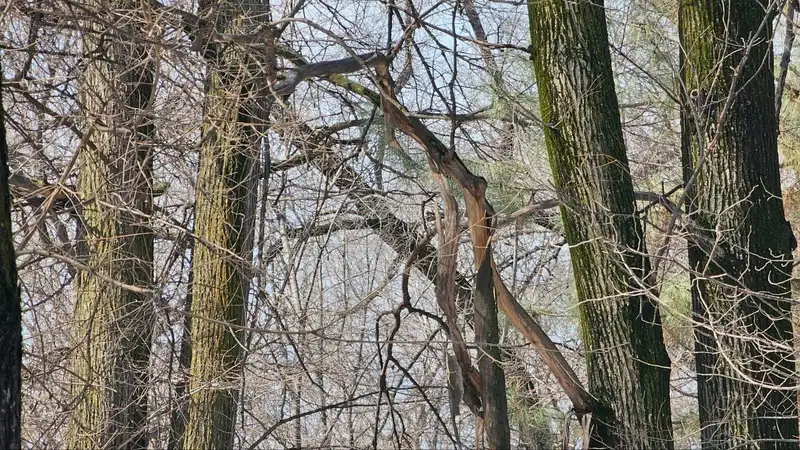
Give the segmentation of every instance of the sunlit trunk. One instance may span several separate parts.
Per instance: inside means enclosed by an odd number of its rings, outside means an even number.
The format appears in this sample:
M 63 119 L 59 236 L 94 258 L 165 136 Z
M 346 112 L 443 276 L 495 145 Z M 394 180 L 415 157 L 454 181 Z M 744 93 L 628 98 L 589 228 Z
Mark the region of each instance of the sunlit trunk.
M 152 283 L 153 261 L 153 236 L 148 224 L 152 208 L 152 147 L 149 141 L 154 128 L 144 113 L 152 99 L 155 67 L 151 47 L 138 43 L 132 38 L 142 27 L 141 18 L 133 12 L 137 6 L 123 1 L 111 2 L 93 2 L 91 6 L 105 12 L 98 14 L 98 21 L 85 21 L 84 52 L 103 55 L 88 60 L 79 89 L 79 98 L 86 115 L 83 138 L 85 142 L 80 154 L 79 196 L 83 202 L 81 217 L 87 254 L 86 270 L 81 270 L 77 278 L 73 336 L 74 353 L 71 358 L 73 408 L 68 431 L 68 447 L 76 448 L 147 448 L 147 411 L 148 372 L 153 324 L 153 293 L 148 290 Z

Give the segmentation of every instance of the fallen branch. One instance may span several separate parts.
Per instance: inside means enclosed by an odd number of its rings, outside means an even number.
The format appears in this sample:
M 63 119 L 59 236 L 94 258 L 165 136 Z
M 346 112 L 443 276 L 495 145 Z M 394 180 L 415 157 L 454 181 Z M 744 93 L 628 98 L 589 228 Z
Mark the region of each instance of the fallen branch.
M 474 254 L 477 268 L 487 255 L 491 259 L 490 244 L 494 210 L 485 197 L 486 180 L 473 174 L 462 161 L 454 149 L 449 149 L 418 119 L 410 116 L 395 98 L 389 97 L 387 92 L 376 93 L 341 76 L 341 72 L 324 76 L 318 69 L 323 63 L 316 63 L 317 68 L 304 70 L 300 75 L 314 73 L 367 98 L 377 105 L 382 106 L 384 113 L 398 129 L 419 143 L 428 155 L 431 168 L 434 173 L 442 173 L 458 183 L 464 193 Z M 499 307 L 532 345 L 554 375 L 570 399 L 576 412 L 582 414 L 592 411 L 597 403 L 582 385 L 566 360 L 550 338 L 516 300 L 507 288 L 492 261 L 494 286 Z M 370 65 L 375 68 L 381 81 L 377 85 L 384 85 L 388 75 L 388 61 L 379 53 L 371 54 Z M 351 58 L 362 67 L 366 67 L 365 62 L 359 58 Z
M 279 95 L 290 95 L 301 82 L 310 78 L 350 73 L 360 70 L 365 67 L 374 67 L 380 64 L 384 64 L 383 55 L 377 52 L 372 52 L 353 58 L 348 58 L 304 65 L 289 69 L 284 73 L 285 79 L 282 81 L 272 86 L 272 90 Z
M 481 386 L 479 373 L 473 368 L 469 352 L 457 321 L 456 290 L 457 260 L 460 234 L 458 204 L 445 179 L 440 174 L 435 176 L 443 200 L 444 220 L 439 216 L 438 209 L 434 210 L 437 217 L 437 226 L 439 234 L 438 261 L 435 289 L 437 301 L 440 308 L 444 313 L 456 360 L 463 378 L 469 379 L 471 383 L 464 383 L 466 388 Z M 479 415 L 473 406 L 469 405 L 475 415 Z M 480 399 L 480 390 L 476 393 Z

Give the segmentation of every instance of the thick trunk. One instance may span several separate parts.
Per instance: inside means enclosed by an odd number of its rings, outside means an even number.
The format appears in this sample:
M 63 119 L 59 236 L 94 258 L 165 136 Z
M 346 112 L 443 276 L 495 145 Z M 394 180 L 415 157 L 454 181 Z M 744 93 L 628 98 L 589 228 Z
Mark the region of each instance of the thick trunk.
M 242 333 L 238 327 L 244 325 L 244 310 L 249 288 L 256 187 L 255 165 L 260 153 L 260 139 L 266 123 L 263 72 L 252 50 L 235 46 L 222 46 L 206 53 L 210 57 L 205 117 L 196 195 L 195 232 L 197 236 L 192 264 L 193 268 L 191 338 L 191 356 L 188 417 L 182 448 L 232 448 L 233 442 L 240 369 Z M 218 7 L 217 31 L 224 33 L 249 33 L 257 25 L 251 21 L 263 21 L 265 8 L 261 3 L 223 2 Z
M 86 24 L 88 32 L 84 39 L 85 54 L 100 53 L 86 65 L 79 94 L 87 119 L 87 128 L 94 129 L 90 142 L 80 156 L 79 196 L 84 202 L 82 215 L 85 243 L 88 250 L 87 270 L 80 272 L 77 282 L 77 299 L 74 317 L 74 353 L 71 358 L 73 376 L 72 391 L 75 401 L 68 433 L 68 446 L 72 448 L 147 448 L 147 416 L 148 368 L 153 321 L 152 300 L 148 291 L 122 287 L 119 283 L 145 288 L 151 285 L 154 238 L 144 219 L 152 210 L 151 149 L 147 143 L 152 127 L 142 113 L 151 99 L 154 68 L 148 48 L 132 43 L 131 37 L 141 25 L 133 21 L 131 11 L 116 15 L 122 8 L 131 9 L 131 5 L 121 2 L 112 5 L 96 3 L 96 7 L 111 11 L 102 19 L 115 25 L 109 30 L 94 22 Z
M 0 346 L 3 350 L 0 359 L 0 449 L 18 449 L 21 445 L 21 369 L 22 341 L 20 296 L 18 286 L 15 253 L 12 237 L 11 208 L 11 194 L 9 186 L 8 149 L 4 123 L 5 117 L 0 94 Z
M 798 448 L 798 442 L 776 441 L 798 439 L 796 394 L 788 387 L 795 385 L 790 301 L 791 230 L 784 218 L 779 175 L 771 44 L 772 14 L 765 1 L 710 1 L 704 2 L 681 1 L 679 16 L 682 54 L 681 71 L 685 100 L 682 116 L 684 178 L 689 201 L 687 209 L 700 237 L 692 242 L 714 242 L 714 246 L 689 246 L 689 260 L 692 270 L 692 292 L 696 331 L 696 364 L 703 448 Z
M 584 0 L 569 2 L 547 0 L 528 3 L 534 63 L 547 146 L 556 187 L 563 202 L 561 213 L 570 250 L 577 290 L 582 331 L 587 353 L 589 389 L 601 405 L 592 415 L 591 447 L 634 448 L 672 448 L 672 441 L 669 388 L 670 361 L 664 345 L 658 308 L 645 294 L 648 289 L 643 282 L 649 270 L 641 227 L 634 215 L 634 195 L 621 127 L 609 52 L 603 2 Z

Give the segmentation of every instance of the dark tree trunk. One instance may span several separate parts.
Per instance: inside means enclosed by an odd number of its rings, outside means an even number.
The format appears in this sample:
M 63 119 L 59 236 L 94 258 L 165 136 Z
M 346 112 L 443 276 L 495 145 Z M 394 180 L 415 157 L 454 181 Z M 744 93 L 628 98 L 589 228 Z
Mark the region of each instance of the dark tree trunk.
M 487 443 L 490 449 L 503 449 L 510 448 L 510 431 L 508 421 L 508 412 L 505 374 L 501 365 L 503 358 L 498 344 L 500 336 L 498 322 L 497 301 L 494 293 L 494 289 L 491 256 L 491 247 L 488 247 L 479 266 L 475 281 L 475 338 L 478 343 L 479 354 L 477 360 L 481 375 L 483 416 Z
M 634 193 L 628 165 L 611 65 L 603 1 L 579 0 L 575 2 L 545 0 L 528 3 L 534 63 L 547 148 L 556 187 L 565 205 L 560 209 L 569 245 L 577 290 L 581 327 L 587 354 L 589 390 L 600 403 L 592 417 L 590 448 L 673 448 L 669 388 L 670 361 L 663 342 L 659 309 L 647 295 L 653 291 L 644 282 L 650 270 L 640 224 L 634 215 L 635 208 Z
M 2 95 L 0 95 L 0 350 L 0 413 L 0 449 L 19 449 L 21 445 L 21 362 L 22 349 L 20 293 L 18 285 L 14 246 L 12 238 L 11 207 L 11 194 L 8 181 L 9 177 L 8 159 L 9 153 L 4 123 L 5 117 L 2 102 Z
M 795 393 L 788 388 L 796 384 L 790 305 L 791 230 L 784 216 L 779 174 L 771 43 L 772 20 L 776 11 L 767 10 L 767 1 L 739 0 L 680 1 L 681 77 L 683 85 L 682 146 L 685 183 L 694 238 L 689 248 L 696 343 L 696 364 L 703 448 L 797 448 L 798 439 L 798 412 Z

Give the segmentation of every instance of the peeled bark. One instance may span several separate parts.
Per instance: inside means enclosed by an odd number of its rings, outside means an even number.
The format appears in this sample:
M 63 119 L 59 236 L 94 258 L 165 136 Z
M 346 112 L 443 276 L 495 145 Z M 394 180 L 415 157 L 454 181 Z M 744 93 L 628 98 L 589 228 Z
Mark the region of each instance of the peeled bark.
M 0 355 L 0 449 L 21 449 L 21 387 L 22 345 L 21 310 L 14 246 L 12 238 L 11 207 L 11 194 L 9 184 L 9 171 L 8 164 L 9 152 L 4 124 L 5 116 L 0 94 L 0 348 L 4 349 Z
M 561 212 L 570 251 L 578 297 L 581 328 L 586 349 L 589 390 L 599 403 L 592 416 L 589 448 L 672 448 L 669 384 L 670 361 L 663 341 L 659 308 L 647 295 L 649 288 L 644 281 L 650 270 L 640 224 L 634 215 L 635 199 L 621 126 L 608 46 L 607 29 L 602 1 L 581 0 L 570 2 L 546 0 L 528 3 L 534 63 L 547 148 L 555 184 L 562 202 Z
M 437 250 L 422 232 L 396 216 L 390 203 L 383 197 L 368 194 L 371 190 L 366 182 L 352 166 L 346 163 L 341 155 L 330 150 L 331 143 L 324 136 L 301 124 L 301 133 L 291 133 L 293 144 L 305 149 L 301 160 L 310 162 L 320 171 L 333 179 L 334 185 L 347 194 L 356 209 L 365 219 L 364 225 L 373 229 L 386 245 L 399 254 L 410 254 L 423 245 L 418 257 L 413 259 L 414 266 L 436 286 L 437 298 L 447 320 L 449 336 L 454 345 L 454 349 L 465 378 L 464 401 L 473 412 L 478 413 L 481 408 L 480 375 L 472 364 L 461 332 L 457 325 L 456 305 L 467 309 L 471 303 L 472 289 L 466 277 L 455 269 L 455 251 L 453 246 L 457 246 L 457 239 L 440 238 L 452 244 L 447 248 L 439 250 L 440 254 L 437 260 Z M 448 204 L 449 197 L 443 193 L 446 217 L 443 231 L 449 235 L 458 232 L 458 222 L 457 205 Z M 436 177 L 442 189 L 444 178 Z M 453 258 L 441 257 L 442 251 Z M 447 221 L 448 217 L 454 219 L 454 224 Z M 453 208 L 453 215 L 448 209 Z
M 196 191 L 195 233 L 197 237 L 192 263 L 191 352 L 188 417 L 183 444 L 186 449 L 208 449 L 231 448 L 233 443 L 242 350 L 243 334 L 237 326 L 244 325 L 244 310 L 249 288 L 249 265 L 251 260 L 255 202 L 257 189 L 255 163 L 259 158 L 260 144 L 266 122 L 265 79 L 255 51 L 235 45 L 207 47 L 206 54 L 209 59 L 209 70 L 199 174 Z M 266 6 L 258 2 L 223 2 L 217 5 L 217 32 L 247 34 L 263 19 Z
M 502 359 L 498 346 L 499 331 L 497 317 L 499 288 L 494 285 L 495 272 L 490 243 L 495 212 L 485 196 L 487 186 L 486 180 L 473 174 L 465 165 L 453 148 L 448 148 L 418 119 L 410 118 L 395 96 L 385 57 L 380 57 L 381 62 L 375 65 L 378 84 L 381 94 L 381 106 L 384 112 L 384 119 L 388 118 L 392 124 L 420 144 L 427 154 L 429 166 L 435 175 L 445 175 L 457 182 L 464 193 L 475 265 L 477 271 L 473 300 L 475 307 L 475 334 L 479 351 L 479 364 L 481 383 L 481 402 L 484 412 L 479 424 L 485 426 L 485 434 L 489 448 L 510 448 L 510 440 L 504 370 L 501 365 Z
M 798 410 L 793 387 L 796 383 L 790 304 L 790 287 L 792 233 L 784 215 L 779 173 L 771 37 L 773 12 L 767 1 L 712 0 L 705 2 L 681 1 L 679 14 L 682 55 L 681 72 L 685 101 L 682 110 L 682 148 L 688 213 L 695 226 L 693 230 L 702 240 L 714 242 L 713 248 L 689 245 L 695 332 L 696 366 L 703 448 L 798 448 Z
M 153 325 L 152 294 L 145 289 L 151 285 L 153 265 L 153 235 L 144 218 L 152 212 L 152 154 L 148 141 L 153 128 L 143 113 L 151 99 L 154 69 L 149 47 L 135 42 L 130 36 L 140 29 L 133 3 L 120 1 L 112 3 L 95 2 L 93 6 L 102 11 L 103 23 L 113 23 L 111 30 L 98 22 L 86 22 L 85 54 L 96 52 L 100 55 L 88 61 L 79 92 L 79 97 L 87 117 L 87 128 L 95 130 L 79 157 L 81 162 L 78 189 L 83 205 L 82 216 L 85 243 L 88 253 L 85 269 L 78 276 L 73 340 L 74 352 L 71 358 L 73 405 L 67 439 L 69 448 L 147 448 L 147 415 L 148 367 Z M 129 289 L 124 286 L 133 286 L 144 289 Z
M 410 116 L 404 107 L 386 92 L 377 93 L 340 75 L 333 74 L 325 77 L 332 83 L 364 97 L 377 106 L 382 106 L 394 125 L 421 145 L 428 156 L 431 167 L 437 178 L 441 174 L 455 181 L 460 187 L 465 196 L 470 233 L 476 262 L 482 262 L 485 255 L 491 258 L 491 252 L 488 252 L 494 214 L 493 208 L 485 198 L 486 181 L 472 173 L 453 150 L 449 149 L 419 120 Z M 515 299 L 505 285 L 492 260 L 492 280 L 497 305 L 532 345 L 554 375 L 571 401 L 576 412 L 582 416 L 597 409 L 596 403 L 586 390 L 557 347 L 536 322 Z M 375 208 L 380 212 L 378 224 L 385 224 L 376 228 L 383 240 L 398 252 L 410 251 L 416 246 L 406 247 L 414 241 L 408 238 L 408 226 L 386 212 L 386 207 Z M 435 280 L 436 271 L 430 270 L 433 266 L 426 263 L 419 268 L 430 280 Z M 385 56 L 369 62 L 386 75 Z M 458 298 L 465 296 L 463 286 L 457 282 L 456 293 Z M 305 64 L 295 55 L 286 55 L 300 64 Z M 428 249 L 425 254 L 435 254 L 435 249 Z M 374 211 L 366 215 L 371 217 L 375 215 Z M 338 177 L 348 179 L 346 174 Z M 348 187 L 348 180 L 342 187 Z

